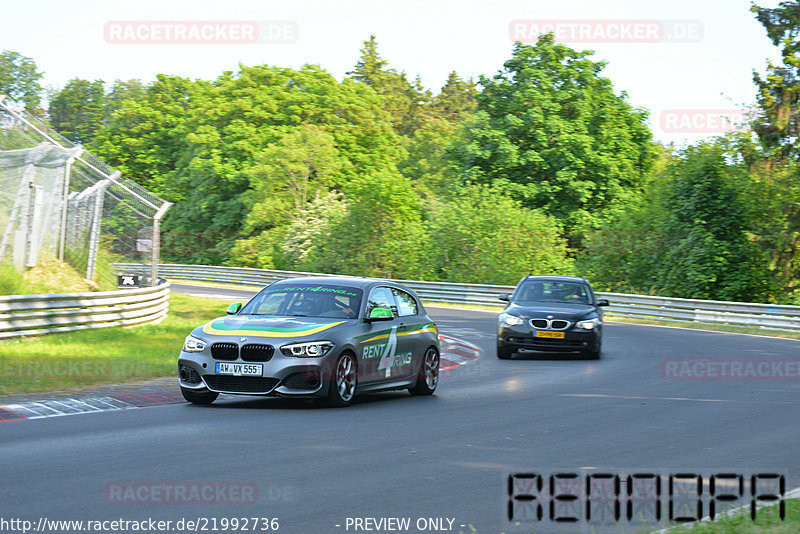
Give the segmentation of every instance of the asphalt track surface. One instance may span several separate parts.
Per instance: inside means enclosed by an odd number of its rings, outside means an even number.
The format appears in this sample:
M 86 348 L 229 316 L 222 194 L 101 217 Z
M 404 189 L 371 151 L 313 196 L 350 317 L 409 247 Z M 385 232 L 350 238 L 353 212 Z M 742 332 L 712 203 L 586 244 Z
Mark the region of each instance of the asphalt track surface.
M 549 523 L 515 525 L 507 521 L 507 474 L 515 472 L 586 472 L 586 468 L 609 472 L 742 472 L 779 471 L 787 476 L 787 489 L 800 486 L 800 379 L 687 380 L 664 377 L 664 360 L 674 358 L 790 361 L 799 358 L 800 341 L 616 323 L 605 324 L 603 357 L 598 362 L 542 355 L 519 355 L 507 362 L 494 356 L 495 313 L 429 307 L 442 333 L 476 343 L 484 352 L 479 359 L 442 376 L 436 396 L 416 399 L 403 392 L 369 395 L 347 409 L 326 409 L 310 403 L 276 398 L 225 398 L 208 407 L 179 404 L 5 423 L 0 424 L 0 518 L 75 520 L 167 520 L 245 517 L 279 518 L 279 533 L 389 532 L 348 528 L 348 518 L 411 518 L 411 532 L 438 530 L 416 528 L 417 518 L 452 518 L 451 532 L 581 532 L 587 526 Z M 192 481 L 254 490 L 253 498 L 233 505 L 225 492 L 202 502 L 163 502 L 166 498 L 141 494 L 124 502 L 109 493 L 121 487 L 184 486 Z M 247 292 L 175 285 L 172 290 L 244 299 Z

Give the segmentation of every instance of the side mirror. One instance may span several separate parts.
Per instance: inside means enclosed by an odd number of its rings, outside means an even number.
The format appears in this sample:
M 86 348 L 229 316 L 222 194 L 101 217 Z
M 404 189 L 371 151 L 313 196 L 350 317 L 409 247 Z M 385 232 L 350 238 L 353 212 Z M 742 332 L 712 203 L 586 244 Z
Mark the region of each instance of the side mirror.
M 597 302 L 597 306 L 609 306 L 609 302 L 608 299 L 598 299 Z
M 238 303 L 232 303 L 227 309 L 227 314 L 231 315 L 235 315 L 236 314 L 240 311 L 242 307 L 242 303 L 236 302 Z
M 386 321 L 394 319 L 394 315 L 390 309 L 377 307 L 372 309 L 369 316 L 366 320 L 367 322 L 380 321 Z
M 509 302 L 510 302 L 510 299 L 509 294 L 505 293 L 498 295 L 498 299 L 502 301 Z

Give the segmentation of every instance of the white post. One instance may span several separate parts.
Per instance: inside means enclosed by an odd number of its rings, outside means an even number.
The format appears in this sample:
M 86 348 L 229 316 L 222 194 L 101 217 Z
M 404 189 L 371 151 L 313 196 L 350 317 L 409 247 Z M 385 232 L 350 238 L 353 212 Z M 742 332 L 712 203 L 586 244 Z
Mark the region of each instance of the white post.
M 158 266 L 160 255 L 160 220 L 166 212 L 173 204 L 169 202 L 164 202 L 154 215 L 153 222 L 152 249 L 151 280 L 150 286 L 154 286 L 158 285 Z
M 80 150 L 67 160 L 65 167 L 63 187 L 61 219 L 60 227 L 58 257 L 59 261 L 64 261 L 67 226 L 67 219 L 69 192 L 71 173 L 71 168 L 76 158 L 82 154 L 84 150 L 82 147 L 76 147 Z
M 31 183 L 29 206 L 29 216 L 28 233 L 26 243 L 26 258 L 25 267 L 31 268 L 36 266 L 41 244 L 41 235 L 42 231 L 41 226 L 43 199 L 42 187 Z
M 100 230 L 105 193 L 105 189 L 109 184 L 110 180 L 104 179 L 99 182 L 95 185 L 96 189 L 94 193 L 95 197 L 94 213 L 92 219 L 90 230 L 89 252 L 87 265 L 86 280 L 92 280 L 94 276 L 99 245 Z M 116 172 L 117 176 L 120 174 Z

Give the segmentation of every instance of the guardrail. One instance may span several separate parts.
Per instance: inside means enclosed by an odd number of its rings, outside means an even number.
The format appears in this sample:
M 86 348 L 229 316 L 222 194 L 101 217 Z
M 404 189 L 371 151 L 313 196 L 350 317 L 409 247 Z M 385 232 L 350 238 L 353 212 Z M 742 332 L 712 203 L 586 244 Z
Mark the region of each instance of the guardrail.
M 596 296 L 609 299 L 612 304 L 606 309 L 609 315 L 663 322 L 689 322 L 703 324 L 722 324 L 775 330 L 800 331 L 800 306 L 779 305 L 688 299 L 617 293 L 598 292 Z M 258 286 L 263 286 L 277 280 L 307 276 L 328 277 L 337 275 L 316 273 L 198 265 L 170 264 L 160 264 L 158 270 L 159 276 L 166 278 Z M 396 280 L 414 289 L 423 300 L 430 302 L 479 305 L 497 307 L 498 311 L 506 305 L 498 299 L 499 294 L 512 292 L 515 286 L 471 284 L 406 280 Z M 142 267 L 135 264 L 115 264 L 120 271 L 132 274 Z
M 70 331 L 158 322 L 167 315 L 169 306 L 170 282 L 153 287 L 115 291 L 60 294 L 20 295 L 0 296 L 0 338 L 5 338 L 45 334 Z

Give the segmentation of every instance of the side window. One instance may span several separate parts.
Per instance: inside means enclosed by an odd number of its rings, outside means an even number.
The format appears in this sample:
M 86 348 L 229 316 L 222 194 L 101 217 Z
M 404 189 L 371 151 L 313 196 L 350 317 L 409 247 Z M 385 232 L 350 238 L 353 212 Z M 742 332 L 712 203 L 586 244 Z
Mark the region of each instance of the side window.
M 393 288 L 392 290 L 397 301 L 399 316 L 403 316 L 418 315 L 418 307 L 414 298 L 408 293 L 399 289 Z
M 370 293 L 367 304 L 366 315 L 368 318 L 374 308 L 383 308 L 390 309 L 396 318 L 398 315 L 398 311 L 391 289 L 387 287 L 375 287 Z

